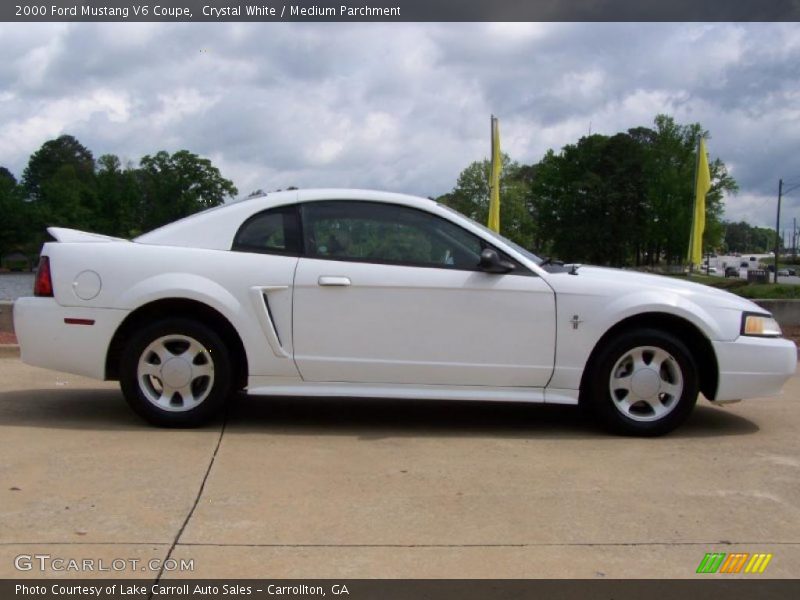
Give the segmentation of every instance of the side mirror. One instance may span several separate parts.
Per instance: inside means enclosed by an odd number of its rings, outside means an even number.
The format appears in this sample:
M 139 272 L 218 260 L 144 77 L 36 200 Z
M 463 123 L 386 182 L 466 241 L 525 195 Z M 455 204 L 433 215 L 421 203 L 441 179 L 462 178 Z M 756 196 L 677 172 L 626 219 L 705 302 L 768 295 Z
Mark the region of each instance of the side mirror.
M 491 248 L 484 248 L 480 255 L 479 268 L 483 271 L 489 273 L 496 273 L 498 274 L 507 273 L 515 269 L 515 265 L 509 261 L 501 259 L 497 252 Z

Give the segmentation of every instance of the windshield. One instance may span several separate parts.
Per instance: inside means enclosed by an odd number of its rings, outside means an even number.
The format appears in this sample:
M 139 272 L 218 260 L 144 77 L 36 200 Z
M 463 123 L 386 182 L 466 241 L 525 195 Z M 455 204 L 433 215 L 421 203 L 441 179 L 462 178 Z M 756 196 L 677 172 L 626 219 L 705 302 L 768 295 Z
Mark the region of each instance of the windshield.
M 525 257 L 539 265 L 542 261 L 542 259 L 533 253 L 514 242 L 495 232 L 484 225 L 478 222 L 450 207 L 440 203 L 437 204 L 450 212 L 457 214 L 460 217 L 466 219 L 479 228 L 493 239 L 508 245 Z

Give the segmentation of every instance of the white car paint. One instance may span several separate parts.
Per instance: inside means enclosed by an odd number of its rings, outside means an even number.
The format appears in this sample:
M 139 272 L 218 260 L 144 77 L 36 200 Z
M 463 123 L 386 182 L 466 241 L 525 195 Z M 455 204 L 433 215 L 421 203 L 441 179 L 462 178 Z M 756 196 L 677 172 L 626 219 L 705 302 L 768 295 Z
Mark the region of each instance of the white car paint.
M 404 266 L 302 259 L 296 271 L 294 289 L 294 332 L 295 360 L 303 380 L 313 382 L 340 381 L 344 382 L 525 387 L 544 388 L 552 373 L 555 338 L 555 297 L 547 283 L 536 277 L 503 277 L 481 272 Z M 347 289 L 317 283 L 324 276 L 344 277 L 351 282 Z
M 311 395 L 500 400 L 577 404 L 584 367 L 603 336 L 620 321 L 646 313 L 670 314 L 692 324 L 710 343 L 719 372 L 719 385 L 707 394 L 714 402 L 775 394 L 796 369 L 795 344 L 782 338 L 755 338 L 740 335 L 743 312 L 767 313 L 748 300 L 708 287 L 659 276 L 584 266 L 573 272 L 550 273 L 512 244 L 487 232 L 483 227 L 430 200 L 403 195 L 361 190 L 303 190 L 274 193 L 202 212 L 129 241 L 59 228 L 49 229 L 58 242 L 45 244 L 42 254 L 50 259 L 55 297 L 20 298 L 15 305 L 15 326 L 25 363 L 103 379 L 107 376 L 106 359 L 114 334 L 130 313 L 160 299 L 190 299 L 212 308 L 231 322 L 246 352 L 248 393 L 258 395 Z M 482 238 L 532 272 L 530 276 L 343 261 L 230 251 L 237 230 L 247 218 L 275 206 L 338 199 L 379 202 L 411 207 L 441 217 Z M 80 293 L 87 270 L 97 274 L 99 290 Z M 64 319 L 90 319 L 94 325 L 66 324 Z

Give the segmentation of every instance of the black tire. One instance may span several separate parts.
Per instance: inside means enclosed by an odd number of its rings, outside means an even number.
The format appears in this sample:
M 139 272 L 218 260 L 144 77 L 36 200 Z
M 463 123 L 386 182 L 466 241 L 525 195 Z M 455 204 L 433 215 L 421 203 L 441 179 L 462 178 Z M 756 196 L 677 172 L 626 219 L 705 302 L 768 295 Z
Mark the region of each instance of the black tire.
M 228 349 L 214 330 L 196 321 L 182 318 L 169 318 L 144 327 L 129 339 L 122 353 L 120 367 L 120 384 L 126 401 L 135 412 L 150 423 L 156 426 L 182 428 L 202 425 L 222 410 L 232 390 L 232 367 Z M 140 367 L 144 370 L 154 370 L 156 375 L 141 374 Z M 167 359 L 163 363 L 159 353 Z M 163 370 L 167 363 L 169 371 Z
M 661 330 L 644 328 L 622 333 L 604 346 L 594 360 L 585 383 L 585 400 L 595 417 L 608 429 L 617 434 L 639 436 L 658 436 L 672 431 L 687 419 L 696 403 L 699 390 L 696 362 L 685 344 L 672 335 Z

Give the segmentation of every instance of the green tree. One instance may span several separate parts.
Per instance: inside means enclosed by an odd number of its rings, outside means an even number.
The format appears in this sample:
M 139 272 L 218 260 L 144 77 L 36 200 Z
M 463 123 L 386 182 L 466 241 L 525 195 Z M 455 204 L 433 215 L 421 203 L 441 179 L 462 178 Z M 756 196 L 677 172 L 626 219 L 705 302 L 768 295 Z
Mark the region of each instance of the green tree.
M 55 139 L 47 141 L 30 158 L 22 177 L 22 183 L 30 199 L 34 201 L 41 199 L 43 193 L 42 188 L 44 184 L 66 166 L 70 166 L 76 178 L 85 182 L 93 179 L 95 166 L 92 153 L 75 138 L 70 135 L 63 135 Z
M 24 192 L 8 169 L 0 166 L 0 214 L 2 218 L 0 222 L 0 260 L 9 253 L 15 251 L 27 251 L 26 244 L 31 232 L 29 223 L 28 206 L 24 199 Z
M 729 253 L 752 254 L 759 254 L 768 252 L 774 250 L 775 236 L 775 230 L 771 228 L 755 227 L 743 221 L 739 222 L 722 222 L 721 225 L 724 231 L 724 238 L 723 249 Z
M 662 257 L 673 263 L 686 261 L 693 204 L 697 138 L 703 131 L 699 124 L 679 125 L 670 117 L 659 115 L 654 122 L 654 128 L 639 127 L 610 137 L 599 135 L 589 136 L 564 147 L 559 154 L 549 151 L 537 166 L 531 185 L 533 212 L 542 235 L 542 251 L 565 260 L 617 265 L 661 262 Z M 723 194 L 736 191 L 737 187 L 719 158 L 709 162 L 713 185 L 706 199 L 706 228 L 704 238 L 706 249 L 721 246 L 724 231 L 721 220 Z
M 4 181 L 9 183 L 12 185 L 17 185 L 17 181 L 13 174 L 4 166 L 0 166 L 0 181 Z
M 644 196 L 643 165 L 638 143 L 628 134 L 618 134 L 612 137 L 594 135 L 582 138 L 577 144 L 566 146 L 558 156 L 551 150 L 540 163 L 531 185 L 532 196 L 539 227 L 543 232 L 544 252 L 564 260 L 608 264 L 625 264 L 636 254 L 641 242 L 641 225 L 644 220 Z
M 693 208 L 697 142 L 700 135 L 709 136 L 699 123 L 688 125 L 678 125 L 671 116 L 659 115 L 654 120 L 655 127 L 650 134 L 643 137 L 644 144 L 646 193 L 649 217 L 647 224 L 648 255 L 651 263 L 658 262 L 662 256 L 670 263 L 680 263 L 686 261 Z M 712 186 L 706 197 L 706 229 L 704 237 L 705 249 L 717 248 L 722 242 L 723 230 L 720 223 L 724 195 L 739 190 L 735 180 L 729 175 L 723 162 L 719 159 L 709 161 Z
M 181 150 L 171 155 L 164 151 L 142 157 L 137 175 L 141 197 L 141 226 L 144 231 L 157 227 L 201 210 L 222 204 L 226 199 L 237 195 L 237 189 L 231 181 L 223 178 L 219 171 L 208 159 L 202 158 L 186 150 Z
M 32 155 L 22 177 L 22 186 L 29 204 L 29 215 L 36 238 L 34 244 L 40 243 L 44 238 L 44 228 L 51 225 L 84 229 L 92 229 L 96 225 L 94 217 L 97 211 L 96 196 L 95 166 L 92 153 L 72 136 L 63 135 L 55 139 L 45 142 L 40 149 Z
M 501 233 L 523 246 L 530 248 L 535 244 L 536 232 L 536 225 L 532 214 L 526 178 L 529 174 L 529 168 L 522 167 L 503 153 L 500 183 L 501 213 L 500 221 Z M 437 199 L 441 203 L 451 207 L 480 223 L 486 224 L 488 218 L 491 164 L 489 160 L 475 161 L 462 171 L 453 190 Z
M 101 233 L 124 238 L 134 237 L 141 233 L 141 196 L 139 188 L 139 181 L 135 169 L 131 168 L 122 169 L 121 160 L 115 155 L 107 154 L 100 157 L 97 162 L 97 199 L 96 230 Z
M 45 238 L 45 227 L 60 226 L 93 231 L 121 237 L 133 237 L 144 231 L 218 204 L 238 193 L 232 182 L 222 177 L 218 169 L 208 160 L 184 150 L 171 155 L 163 151 L 142 158 L 139 167 L 123 166 L 119 158 L 112 154 L 103 155 L 95 162 L 91 151 L 69 134 L 46 142 L 30 158 L 19 185 L 7 168 L 0 167 L 0 214 L 4 215 L 0 228 L 0 254 L 14 247 L 25 247 L 32 253 L 38 249 Z
M 776 236 L 775 230 L 771 228 L 758 227 L 754 227 L 752 231 L 752 238 L 750 241 L 750 249 L 749 251 L 757 253 L 766 253 L 772 251 L 774 248 Z M 782 243 L 780 249 L 783 248 Z

